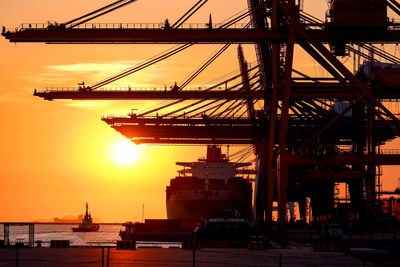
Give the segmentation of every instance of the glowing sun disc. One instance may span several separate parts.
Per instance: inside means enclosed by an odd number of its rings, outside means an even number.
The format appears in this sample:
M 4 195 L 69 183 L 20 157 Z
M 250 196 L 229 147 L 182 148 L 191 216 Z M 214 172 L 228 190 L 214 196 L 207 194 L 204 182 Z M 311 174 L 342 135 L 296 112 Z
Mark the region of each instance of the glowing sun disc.
M 115 161 L 121 164 L 127 165 L 133 162 L 137 159 L 138 153 L 136 145 L 129 141 L 123 141 L 116 144 L 113 149 L 112 155 Z

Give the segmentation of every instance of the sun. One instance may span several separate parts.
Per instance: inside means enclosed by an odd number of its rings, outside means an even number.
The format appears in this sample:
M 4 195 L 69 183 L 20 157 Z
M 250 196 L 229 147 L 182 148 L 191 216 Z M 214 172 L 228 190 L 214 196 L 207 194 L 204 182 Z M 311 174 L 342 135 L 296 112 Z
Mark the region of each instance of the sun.
M 136 159 L 137 161 L 138 153 L 137 146 L 131 142 L 127 140 L 125 140 L 120 142 L 115 145 L 112 152 L 112 156 L 116 162 L 121 163 L 119 164 L 127 165 L 133 163 Z

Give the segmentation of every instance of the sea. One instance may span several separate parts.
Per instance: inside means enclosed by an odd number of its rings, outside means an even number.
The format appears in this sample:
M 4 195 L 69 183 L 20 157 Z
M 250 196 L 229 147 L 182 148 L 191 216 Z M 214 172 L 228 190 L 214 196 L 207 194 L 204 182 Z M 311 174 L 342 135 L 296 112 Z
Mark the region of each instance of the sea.
M 49 246 L 51 240 L 69 240 L 71 246 L 115 246 L 117 240 L 121 240 L 119 234 L 120 230 L 124 230 L 123 224 L 100 224 L 100 228 L 98 232 L 73 232 L 71 228 L 78 227 L 78 224 L 41 224 L 34 224 L 34 241 L 42 241 L 42 246 L 47 247 Z M 29 243 L 29 226 L 9 226 L 9 236 L 11 245 L 17 242 Z M 137 242 L 137 246 L 160 247 L 168 247 L 181 245 L 176 243 L 162 242 Z M 4 240 L 4 228 L 2 224 L 0 224 L 0 240 Z

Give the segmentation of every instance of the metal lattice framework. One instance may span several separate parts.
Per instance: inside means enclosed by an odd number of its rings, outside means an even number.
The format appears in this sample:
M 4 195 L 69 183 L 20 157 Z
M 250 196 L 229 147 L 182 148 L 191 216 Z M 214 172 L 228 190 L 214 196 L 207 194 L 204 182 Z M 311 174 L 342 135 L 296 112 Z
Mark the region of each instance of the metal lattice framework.
M 14 31 L 3 30 L 3 36 L 13 42 L 76 43 L 174 43 L 178 45 L 140 64 L 90 86 L 59 90 L 52 88 L 41 91 L 35 90 L 34 94 L 47 100 L 60 99 L 166 99 L 170 101 L 153 109 L 122 117 L 108 116 L 101 119 L 127 137 L 138 143 L 175 144 L 253 144 L 258 166 L 256 182 L 255 214 L 257 221 L 272 220 L 272 202 L 277 199 L 279 206 L 279 220 L 282 224 L 285 219 L 286 200 L 297 200 L 304 206 L 306 197 L 311 197 L 315 215 L 328 214 L 333 206 L 333 186 L 336 181 L 348 183 L 353 212 L 359 211 L 361 217 L 371 216 L 372 207 L 375 203 L 376 165 L 400 165 L 400 155 L 378 153 L 377 147 L 400 135 L 400 121 L 383 103 L 387 100 L 398 100 L 400 96 L 397 83 L 385 71 L 371 73 L 377 66 L 375 55 L 392 64 L 400 64 L 400 59 L 373 44 L 397 44 L 400 40 L 400 25 L 387 20 L 387 8 L 393 10 L 395 14 L 400 15 L 400 4 L 394 0 L 369 1 L 381 11 L 374 20 L 359 20 L 370 11 L 354 11 L 353 21 L 342 14 L 339 8 L 341 2 L 357 4 L 357 1 L 333 1 L 326 21 L 322 21 L 302 11 L 296 0 L 248 0 L 248 9 L 221 23 L 213 24 L 211 20 L 201 28 L 186 28 L 183 23 L 207 1 L 199 1 L 172 26 L 166 23 L 140 29 L 134 24 L 107 25 L 83 24 L 93 17 L 97 17 L 94 12 L 61 25 L 23 25 Z M 224 45 L 217 51 L 185 81 L 168 88 L 147 90 L 131 88 L 121 89 L 103 88 L 108 84 L 174 55 L 199 43 Z M 213 85 L 194 90 L 187 85 L 230 46 L 235 44 L 255 44 L 257 64 L 249 65 L 246 61 L 242 49 L 238 47 L 239 71 Z M 293 69 L 295 45 L 300 47 L 330 74 L 330 78 L 312 77 Z M 367 64 L 355 66 L 353 73 L 338 59 L 351 54 L 355 62 L 356 57 L 366 59 Z M 135 1 L 117 1 L 118 7 Z M 99 9 L 100 14 L 109 10 Z M 243 26 L 237 26 L 245 19 Z

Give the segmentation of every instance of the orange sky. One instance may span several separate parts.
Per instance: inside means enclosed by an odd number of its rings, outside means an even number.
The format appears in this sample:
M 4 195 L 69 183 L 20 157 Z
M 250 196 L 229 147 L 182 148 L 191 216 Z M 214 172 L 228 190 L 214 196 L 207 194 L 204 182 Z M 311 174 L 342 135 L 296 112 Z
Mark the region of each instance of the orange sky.
M 110 155 L 115 144 L 125 139 L 100 120 L 101 116 L 114 113 L 124 114 L 133 108 L 142 109 L 154 105 L 156 101 L 80 101 L 60 100 L 49 102 L 32 96 L 33 88 L 42 89 L 48 86 L 74 86 L 79 82 L 94 83 L 167 49 L 170 45 L 79 45 L 13 44 L 0 37 L 0 109 L 2 121 L 0 136 L 0 166 L 1 170 L 0 189 L 1 194 L 0 211 L 0 221 L 13 221 L 60 217 L 67 215 L 76 215 L 84 211 L 84 203 L 88 201 L 93 215 L 107 222 L 141 219 L 141 203 L 145 203 L 145 218 L 165 218 L 165 187 L 176 174 L 175 161 L 194 161 L 205 153 L 205 147 L 166 147 L 138 146 L 139 159 L 130 165 L 121 165 L 114 161 Z M 12 28 L 22 23 L 44 22 L 54 20 L 60 23 L 79 16 L 111 2 L 111 0 L 17 0 L 1 2 L 0 25 Z M 199 45 L 119 82 L 114 86 L 157 86 L 172 85 L 174 81 L 183 81 L 218 45 Z M 168 18 L 172 23 L 197 1 L 172 0 L 168 1 L 140 0 L 139 1 L 95 21 L 100 22 L 161 22 Z M 190 21 L 206 23 L 211 12 L 215 23 L 220 21 L 245 8 L 247 0 L 210 0 Z M 206 71 L 197 78 L 192 84 L 201 84 L 238 68 L 235 47 L 233 47 Z M 305 0 L 305 10 L 322 18 L 327 6 L 325 0 Z M 303 58 L 294 66 L 314 73 L 320 71 L 316 65 Z M 396 168 L 385 176 L 389 189 L 397 185 Z M 245 55 L 249 62 L 256 60 L 253 47 L 245 46 Z

